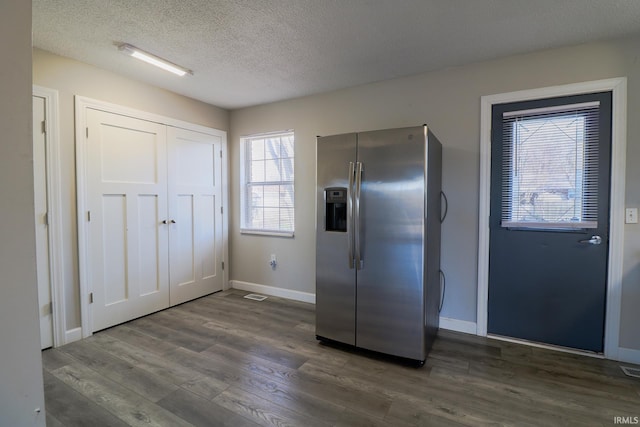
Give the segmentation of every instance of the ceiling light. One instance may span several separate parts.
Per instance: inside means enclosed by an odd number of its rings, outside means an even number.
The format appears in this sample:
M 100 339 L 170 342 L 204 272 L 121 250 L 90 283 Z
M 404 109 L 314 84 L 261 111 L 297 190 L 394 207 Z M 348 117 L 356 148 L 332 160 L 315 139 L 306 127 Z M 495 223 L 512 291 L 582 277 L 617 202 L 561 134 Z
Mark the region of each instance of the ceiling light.
M 124 43 L 119 45 L 119 50 L 133 57 L 180 76 L 184 76 L 186 74 L 193 74 L 193 71 L 175 64 L 157 56 L 144 51 L 136 47 L 126 43 Z

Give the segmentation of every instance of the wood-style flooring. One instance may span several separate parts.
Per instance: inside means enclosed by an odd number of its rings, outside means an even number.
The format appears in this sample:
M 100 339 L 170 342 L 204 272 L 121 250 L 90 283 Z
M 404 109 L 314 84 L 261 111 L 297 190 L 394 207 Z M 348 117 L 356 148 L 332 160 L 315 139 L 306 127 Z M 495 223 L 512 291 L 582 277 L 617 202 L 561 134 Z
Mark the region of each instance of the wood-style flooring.
M 640 417 L 640 380 L 626 377 L 615 362 L 562 353 L 441 330 L 424 367 L 408 367 L 379 356 L 317 343 L 314 332 L 314 305 L 270 297 L 261 303 L 242 298 L 247 292 L 231 290 L 205 297 L 95 334 L 87 339 L 43 352 L 47 422 L 49 426 L 279 426 L 473 426 L 496 425 L 527 426 L 615 426 L 615 417 Z

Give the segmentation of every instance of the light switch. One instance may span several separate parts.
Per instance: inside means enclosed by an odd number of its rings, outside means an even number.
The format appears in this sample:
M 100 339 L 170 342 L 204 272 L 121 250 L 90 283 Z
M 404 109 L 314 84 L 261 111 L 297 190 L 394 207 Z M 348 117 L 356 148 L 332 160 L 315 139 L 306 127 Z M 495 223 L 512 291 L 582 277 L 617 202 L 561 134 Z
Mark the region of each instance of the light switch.
M 626 208 L 625 221 L 625 223 L 630 224 L 634 224 L 638 223 L 638 209 L 636 208 Z

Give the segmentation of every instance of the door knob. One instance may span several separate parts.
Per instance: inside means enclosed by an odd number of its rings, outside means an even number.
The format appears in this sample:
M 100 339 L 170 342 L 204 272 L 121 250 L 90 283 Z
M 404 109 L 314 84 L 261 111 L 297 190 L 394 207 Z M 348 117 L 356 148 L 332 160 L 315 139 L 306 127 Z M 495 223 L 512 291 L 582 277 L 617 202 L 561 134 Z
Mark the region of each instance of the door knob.
M 176 222 L 176 221 L 172 219 L 171 221 L 170 219 L 170 223 L 172 224 L 175 224 Z
M 593 235 L 590 239 L 581 240 L 578 242 L 583 243 L 585 243 L 595 245 L 599 245 L 602 243 L 602 239 L 601 237 L 597 235 Z
M 168 221 L 167 220 L 163 220 L 161 223 L 166 225 L 167 223 L 168 225 Z

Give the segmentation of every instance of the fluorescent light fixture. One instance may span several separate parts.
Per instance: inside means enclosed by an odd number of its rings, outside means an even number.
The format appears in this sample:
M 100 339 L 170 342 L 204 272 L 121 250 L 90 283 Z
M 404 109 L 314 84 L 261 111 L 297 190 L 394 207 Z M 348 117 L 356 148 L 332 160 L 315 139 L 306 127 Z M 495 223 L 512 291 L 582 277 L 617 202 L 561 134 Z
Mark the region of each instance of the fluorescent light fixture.
M 194 74 L 191 70 L 180 66 L 157 56 L 144 51 L 132 45 L 125 43 L 119 45 L 119 50 L 133 57 L 165 70 L 180 76 L 184 76 L 186 74 Z

